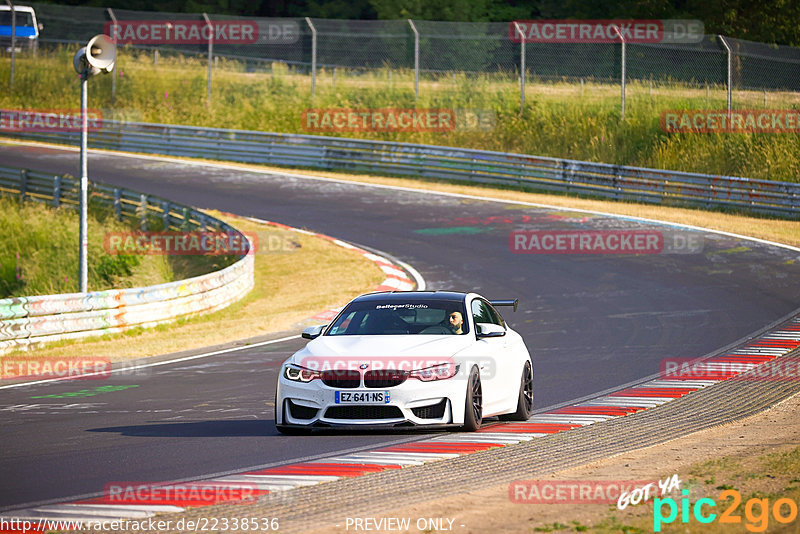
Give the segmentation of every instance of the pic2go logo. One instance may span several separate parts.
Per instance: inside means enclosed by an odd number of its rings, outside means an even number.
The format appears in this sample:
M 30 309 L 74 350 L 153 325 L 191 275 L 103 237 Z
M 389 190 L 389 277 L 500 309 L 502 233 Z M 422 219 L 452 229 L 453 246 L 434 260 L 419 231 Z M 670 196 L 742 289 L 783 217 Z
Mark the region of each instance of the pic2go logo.
M 798 514 L 797 504 L 789 498 L 781 498 L 776 500 L 770 508 L 770 499 L 764 498 L 751 498 L 745 503 L 744 514 L 747 521 L 745 525 L 746 529 L 751 532 L 764 532 L 768 528 L 770 513 L 777 522 L 784 524 L 790 523 L 796 519 Z M 712 498 L 699 498 L 692 506 L 688 499 L 689 491 L 684 489 L 680 507 L 681 522 L 685 524 L 690 522 L 690 510 L 696 521 L 703 524 L 708 524 L 714 522 L 718 516 L 710 510 L 718 505 Z M 661 532 L 662 524 L 671 524 L 676 520 L 679 510 L 678 505 L 673 498 L 654 498 L 653 521 L 654 532 Z M 726 490 L 721 492 L 719 498 L 721 502 L 732 498 L 730 505 L 719 516 L 718 522 L 726 524 L 742 524 L 742 517 L 735 512 L 741 503 L 741 496 L 738 490 Z M 665 506 L 669 510 L 665 517 Z

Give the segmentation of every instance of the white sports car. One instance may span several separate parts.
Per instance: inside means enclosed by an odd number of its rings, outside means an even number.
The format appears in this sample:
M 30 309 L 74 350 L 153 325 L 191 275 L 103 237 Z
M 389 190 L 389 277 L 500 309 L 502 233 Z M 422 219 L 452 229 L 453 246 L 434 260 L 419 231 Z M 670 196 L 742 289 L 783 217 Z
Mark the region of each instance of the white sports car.
M 417 291 L 374 293 L 360 296 L 349 303 L 329 325 L 310 327 L 303 331 L 303 337 L 312 340 L 282 364 L 276 393 L 275 424 L 282 433 L 302 433 L 316 427 L 450 425 L 473 431 L 479 428 L 484 417 L 495 416 L 515 420 L 528 420 L 533 408 L 533 368 L 530 356 L 521 336 L 507 325 L 494 306 L 517 306 L 517 300 L 490 301 L 474 293 Z

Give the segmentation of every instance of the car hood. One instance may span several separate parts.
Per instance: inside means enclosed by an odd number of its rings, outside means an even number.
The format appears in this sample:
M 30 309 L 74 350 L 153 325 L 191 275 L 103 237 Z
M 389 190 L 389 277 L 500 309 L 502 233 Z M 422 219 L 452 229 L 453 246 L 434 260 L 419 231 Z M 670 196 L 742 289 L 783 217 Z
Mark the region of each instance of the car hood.
M 379 360 L 385 361 L 395 359 L 402 360 L 403 365 L 387 365 L 391 367 L 419 366 L 419 362 L 424 362 L 424 366 L 433 365 L 438 362 L 447 362 L 452 361 L 453 356 L 474 342 L 473 336 L 468 334 L 435 336 L 421 335 L 380 335 L 358 336 L 323 336 L 310 341 L 305 348 L 295 353 L 289 361 L 303 366 L 310 361 L 325 362 L 337 360 L 345 362 Z

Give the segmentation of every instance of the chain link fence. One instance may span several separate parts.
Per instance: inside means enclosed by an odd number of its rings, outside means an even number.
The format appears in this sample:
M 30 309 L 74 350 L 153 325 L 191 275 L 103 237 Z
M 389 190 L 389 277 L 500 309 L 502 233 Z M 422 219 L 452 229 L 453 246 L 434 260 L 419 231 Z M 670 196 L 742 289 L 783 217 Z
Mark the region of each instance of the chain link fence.
M 399 20 L 379 21 L 284 18 L 253 18 L 199 14 L 151 12 L 32 3 L 42 27 L 39 46 L 74 44 L 81 47 L 95 34 L 117 32 L 121 46 L 118 67 L 124 65 L 126 49 L 151 52 L 154 64 L 167 55 L 194 56 L 208 65 L 209 99 L 213 73 L 222 60 L 238 61 L 246 72 L 281 72 L 310 78 L 307 86 L 312 95 L 324 83 L 327 87 L 369 75 L 376 91 L 400 84 L 415 90 L 415 97 L 467 78 L 483 78 L 520 90 L 520 105 L 524 107 L 524 95 L 535 96 L 547 93 L 546 87 L 559 87 L 584 100 L 617 90 L 623 110 L 625 98 L 659 98 L 671 90 L 704 89 L 707 100 L 723 101 L 729 91 L 733 108 L 770 106 L 767 92 L 793 93 L 800 91 L 800 48 L 764 44 L 707 34 L 695 42 L 527 42 L 515 37 L 514 23 L 470 23 Z

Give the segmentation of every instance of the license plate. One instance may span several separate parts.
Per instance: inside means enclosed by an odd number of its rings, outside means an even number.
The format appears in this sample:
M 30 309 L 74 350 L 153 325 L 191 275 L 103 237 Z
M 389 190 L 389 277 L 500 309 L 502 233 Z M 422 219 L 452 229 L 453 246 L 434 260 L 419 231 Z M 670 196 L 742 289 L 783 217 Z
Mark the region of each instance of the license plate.
M 335 404 L 386 404 L 390 402 L 390 393 L 386 391 L 358 392 L 353 392 L 335 391 Z

